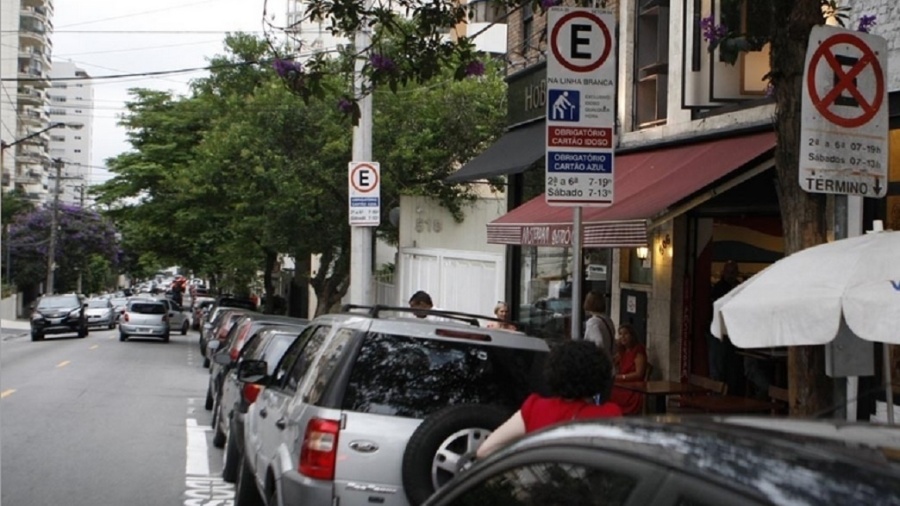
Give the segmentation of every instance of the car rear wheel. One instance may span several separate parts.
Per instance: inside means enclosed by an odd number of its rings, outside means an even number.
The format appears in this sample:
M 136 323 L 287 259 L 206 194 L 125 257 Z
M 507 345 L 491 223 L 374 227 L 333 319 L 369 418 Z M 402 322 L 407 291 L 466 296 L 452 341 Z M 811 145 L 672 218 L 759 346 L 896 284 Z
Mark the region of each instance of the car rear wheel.
M 232 416 L 230 427 L 232 428 L 226 436 L 225 450 L 223 460 L 223 467 L 222 476 L 224 481 L 228 483 L 235 483 L 237 479 L 238 469 L 241 457 L 236 439 L 234 437 L 234 420 Z
M 255 482 L 252 472 L 246 462 L 242 460 L 236 485 L 234 506 L 264 506 L 263 501 Z
M 31 340 L 34 341 L 40 341 L 44 339 L 44 335 L 40 332 L 36 331 L 32 331 L 31 334 Z
M 211 390 L 208 385 L 207 395 L 206 393 L 205 405 L 204 406 L 206 410 L 211 410 L 213 407 L 213 399 L 212 395 Z
M 165 341 L 167 344 L 170 340 L 170 334 L 168 330 L 163 334 L 162 338 L 164 343 Z
M 418 505 L 422 503 L 439 488 L 455 477 L 462 465 L 470 460 L 475 451 L 491 432 L 501 425 L 512 414 L 510 410 L 488 405 L 463 404 L 444 408 L 434 413 L 423 421 L 409 439 L 403 456 L 402 475 L 406 495 L 412 505 Z
M 214 433 L 212 441 L 214 447 L 218 448 L 222 448 L 225 446 L 226 436 L 222 429 L 221 420 L 222 413 L 221 412 L 221 404 L 219 399 L 215 399 L 213 407 L 213 414 L 212 425 Z
M 187 320 L 185 320 L 182 325 L 181 330 L 181 335 L 186 335 L 188 331 L 189 327 L 189 324 Z

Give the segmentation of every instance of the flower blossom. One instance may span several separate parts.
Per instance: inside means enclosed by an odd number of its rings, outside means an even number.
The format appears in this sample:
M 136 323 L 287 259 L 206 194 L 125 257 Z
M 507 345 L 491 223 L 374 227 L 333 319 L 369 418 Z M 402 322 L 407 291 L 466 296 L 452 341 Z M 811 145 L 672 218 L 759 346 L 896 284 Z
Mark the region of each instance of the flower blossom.
M 465 68 L 465 74 L 467 77 L 474 76 L 482 76 L 485 71 L 485 66 L 482 62 L 477 60 L 472 60 Z
M 701 19 L 701 24 L 700 22 L 703 38 L 710 44 L 717 44 L 722 39 L 726 37 L 728 33 L 728 28 L 725 24 L 716 25 L 712 15 Z
M 560 4 L 560 0 L 541 0 L 541 5 L 544 10 L 546 10 L 552 7 L 556 6 Z
M 273 67 L 278 75 L 283 78 L 289 75 L 293 72 L 298 73 L 302 73 L 302 66 L 299 62 L 295 62 L 291 60 L 276 58 L 273 62 Z
M 379 54 L 372 54 L 369 59 L 369 64 L 377 71 L 393 72 L 396 68 L 396 64 L 390 57 Z
M 860 19 L 858 24 L 857 31 L 867 33 L 876 25 L 876 15 L 863 15 Z
M 350 114 L 353 110 L 353 103 L 349 99 L 345 98 L 341 98 L 338 102 L 337 109 L 341 112 L 345 114 Z

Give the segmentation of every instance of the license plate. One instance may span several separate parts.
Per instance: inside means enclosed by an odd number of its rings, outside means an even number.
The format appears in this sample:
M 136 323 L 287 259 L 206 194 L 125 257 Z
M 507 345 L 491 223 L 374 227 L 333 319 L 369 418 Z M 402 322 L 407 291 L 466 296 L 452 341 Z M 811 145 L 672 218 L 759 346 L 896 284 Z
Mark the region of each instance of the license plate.
M 50 323 L 53 324 L 61 324 L 63 320 L 62 318 L 52 318 L 54 319 L 50 319 Z

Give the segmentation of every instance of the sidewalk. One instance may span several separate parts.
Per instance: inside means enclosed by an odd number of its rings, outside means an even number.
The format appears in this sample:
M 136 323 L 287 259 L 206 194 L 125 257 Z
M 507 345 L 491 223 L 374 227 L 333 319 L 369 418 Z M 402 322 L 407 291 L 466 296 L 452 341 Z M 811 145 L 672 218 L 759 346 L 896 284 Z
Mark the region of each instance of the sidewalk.
M 5 320 L 0 320 L 0 328 L 7 330 L 30 330 L 30 325 L 29 321 L 25 320 Z

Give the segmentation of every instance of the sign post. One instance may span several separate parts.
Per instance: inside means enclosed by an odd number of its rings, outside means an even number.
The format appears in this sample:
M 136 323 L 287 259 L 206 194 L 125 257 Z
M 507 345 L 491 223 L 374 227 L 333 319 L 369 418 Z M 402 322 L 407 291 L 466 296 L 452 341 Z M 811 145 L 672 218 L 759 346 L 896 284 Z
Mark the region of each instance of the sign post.
M 350 162 L 348 174 L 349 206 L 349 225 L 354 226 L 378 226 L 380 222 L 380 167 L 378 162 Z
M 881 198 L 886 194 L 888 161 L 888 121 L 886 75 L 887 43 L 883 37 L 830 26 L 815 26 L 811 31 L 806 59 L 802 98 L 801 141 L 799 167 L 799 185 L 808 192 Z
M 573 206 L 572 244 L 573 248 L 571 338 L 581 339 L 581 310 L 583 269 L 582 232 L 582 206 L 610 206 L 613 202 L 613 161 L 616 89 L 614 47 L 615 16 L 600 9 L 556 6 L 549 9 L 547 26 L 549 46 L 546 85 L 546 138 L 545 199 L 549 206 Z

